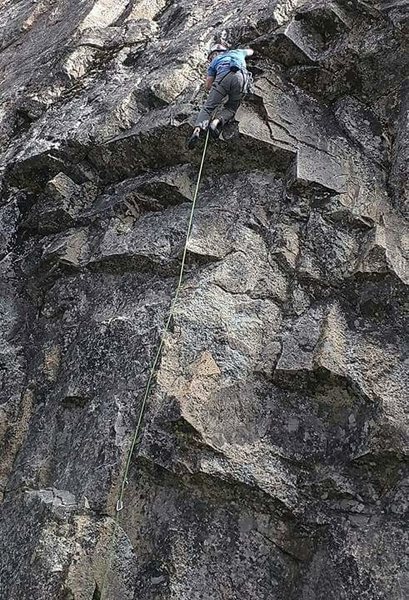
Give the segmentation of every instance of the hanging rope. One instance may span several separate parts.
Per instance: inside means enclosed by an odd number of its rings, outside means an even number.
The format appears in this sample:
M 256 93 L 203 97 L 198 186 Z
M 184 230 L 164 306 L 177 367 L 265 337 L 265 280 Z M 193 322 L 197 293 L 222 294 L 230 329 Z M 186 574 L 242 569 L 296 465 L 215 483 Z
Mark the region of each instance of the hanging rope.
M 172 319 L 181 288 L 186 260 L 187 248 L 192 226 L 195 208 L 203 170 L 209 138 L 209 130 L 207 130 L 198 176 L 192 202 L 184 247 L 176 290 L 171 304 L 168 316 L 161 334 L 159 345 L 151 367 L 149 377 L 144 392 L 135 429 L 129 449 L 116 505 L 116 512 L 110 546 L 110 550 L 104 573 L 100 594 L 100 600 L 103 600 L 103 595 L 106 585 L 107 577 L 111 567 L 114 550 L 116 534 L 119 526 L 119 515 L 124 505 L 123 501 L 126 487 L 128 482 L 128 477 L 133 453 L 138 440 L 147 402 L 167 332 Z

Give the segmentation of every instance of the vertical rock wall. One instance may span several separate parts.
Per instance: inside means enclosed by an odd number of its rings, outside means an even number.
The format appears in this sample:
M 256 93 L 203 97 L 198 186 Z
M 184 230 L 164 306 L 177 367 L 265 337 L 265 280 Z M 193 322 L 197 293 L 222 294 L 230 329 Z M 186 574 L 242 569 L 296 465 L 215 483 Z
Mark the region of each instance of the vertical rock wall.
M 0 312 L 0 587 L 3 600 L 397 600 L 409 597 L 408 548 L 408 313 L 409 251 L 408 214 L 408 9 L 405 1 L 201 0 L 82 0 L 3 0 L 0 4 L 0 147 Z M 117 494 L 150 367 L 176 285 L 201 148 L 189 154 L 184 143 L 201 100 L 206 47 L 224 31 L 232 45 L 254 47 L 255 94 L 245 100 L 222 140 L 210 144 L 188 252 L 187 270 L 144 419 L 143 432 L 134 454 L 116 539 L 111 544 Z

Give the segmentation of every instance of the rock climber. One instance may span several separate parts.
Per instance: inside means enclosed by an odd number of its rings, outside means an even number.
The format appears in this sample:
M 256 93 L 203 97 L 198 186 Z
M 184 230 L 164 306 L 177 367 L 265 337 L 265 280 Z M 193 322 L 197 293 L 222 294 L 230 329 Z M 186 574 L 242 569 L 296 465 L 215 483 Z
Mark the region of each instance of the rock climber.
M 208 56 L 209 63 L 205 87 L 209 92 L 206 102 L 197 117 L 195 129 L 188 142 L 188 148 L 193 149 L 199 140 L 201 132 L 209 128 L 211 136 L 217 139 L 220 136 L 223 126 L 235 116 L 248 83 L 249 75 L 246 65 L 245 59 L 254 54 L 251 48 L 230 50 L 221 44 L 217 44 L 210 49 Z M 228 98 L 218 116 L 212 119 L 213 114 L 226 98 Z

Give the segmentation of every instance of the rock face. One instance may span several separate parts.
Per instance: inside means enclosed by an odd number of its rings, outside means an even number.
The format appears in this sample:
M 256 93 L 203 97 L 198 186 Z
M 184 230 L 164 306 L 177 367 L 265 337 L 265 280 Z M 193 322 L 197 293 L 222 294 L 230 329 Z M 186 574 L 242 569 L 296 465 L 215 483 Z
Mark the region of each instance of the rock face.
M 402 600 L 409 597 L 408 543 L 409 259 L 409 86 L 408 4 L 404 1 L 174 0 L 1 0 L 0 4 L 1 46 L 0 166 L 1 388 L 0 413 L 0 587 L 2 600 Z M 255 93 L 246 99 L 221 140 L 210 144 L 187 254 L 184 282 L 164 345 L 129 472 L 122 511 L 116 514 L 115 506 L 149 371 L 175 289 L 202 148 L 189 153 L 184 144 L 201 101 L 206 48 L 221 36 L 235 46 L 252 46 Z

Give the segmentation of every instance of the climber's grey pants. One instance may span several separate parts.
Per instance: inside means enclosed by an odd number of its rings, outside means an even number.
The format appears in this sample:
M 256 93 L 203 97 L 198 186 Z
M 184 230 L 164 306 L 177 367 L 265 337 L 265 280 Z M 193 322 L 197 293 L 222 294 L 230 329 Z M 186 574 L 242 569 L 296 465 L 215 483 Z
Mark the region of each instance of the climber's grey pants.
M 217 116 L 223 124 L 232 119 L 239 107 L 243 95 L 244 77 L 241 71 L 230 72 L 226 75 L 219 75 L 213 83 L 206 101 L 196 120 L 196 126 L 201 125 L 204 121 L 208 121 L 216 110 L 222 103 L 225 98 L 228 97 L 227 101 L 220 112 Z

